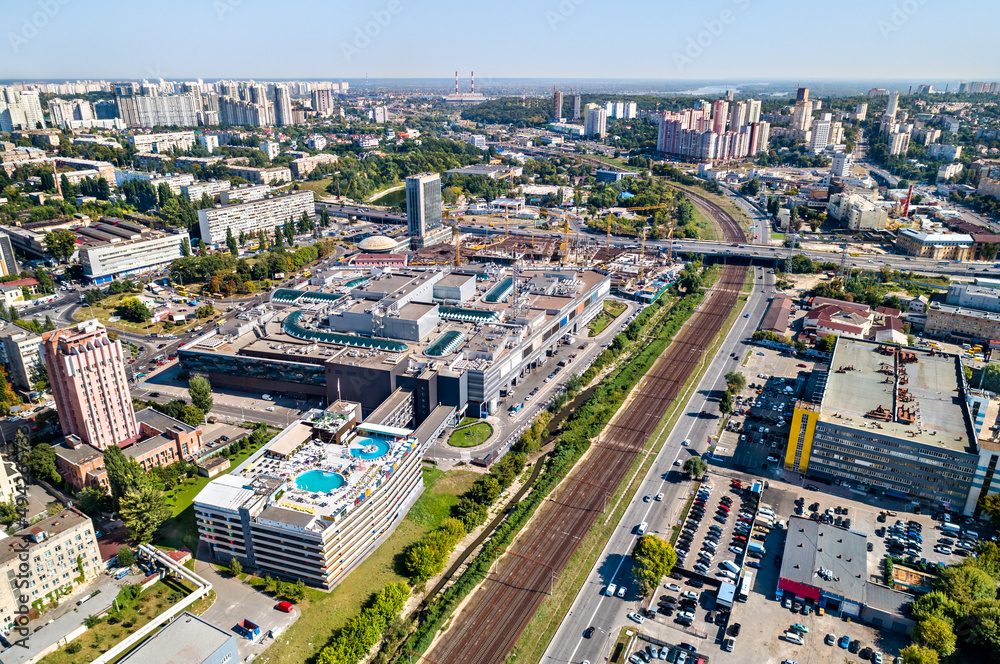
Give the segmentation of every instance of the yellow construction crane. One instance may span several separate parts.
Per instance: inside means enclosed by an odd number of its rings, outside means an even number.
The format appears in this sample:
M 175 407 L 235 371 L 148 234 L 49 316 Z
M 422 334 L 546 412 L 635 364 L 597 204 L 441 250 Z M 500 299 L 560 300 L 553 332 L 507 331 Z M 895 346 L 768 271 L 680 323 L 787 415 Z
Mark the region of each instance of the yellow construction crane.
M 646 224 L 643 222 L 642 231 L 642 235 L 639 266 L 639 277 L 641 281 L 643 271 L 642 266 L 644 259 L 644 255 L 646 236 Z M 631 208 L 626 208 L 626 211 L 635 211 L 669 208 L 674 204 L 658 204 L 660 205 L 635 207 Z M 668 235 L 668 238 L 672 237 L 673 227 L 673 223 L 671 219 Z M 672 241 L 668 250 L 668 263 L 672 254 Z M 610 220 L 609 222 L 609 230 L 610 228 Z M 609 239 L 610 237 L 610 229 L 609 231 Z M 610 259 L 610 251 L 609 253 L 609 261 Z

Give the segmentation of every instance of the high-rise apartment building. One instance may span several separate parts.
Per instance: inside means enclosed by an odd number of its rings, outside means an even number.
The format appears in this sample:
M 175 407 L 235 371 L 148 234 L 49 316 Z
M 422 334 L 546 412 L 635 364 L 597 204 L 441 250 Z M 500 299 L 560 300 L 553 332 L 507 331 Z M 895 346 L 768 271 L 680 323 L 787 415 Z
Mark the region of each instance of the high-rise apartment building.
M 580 119 L 581 115 L 581 95 L 576 94 L 571 96 L 572 104 L 572 119 L 576 120 Z
M 831 175 L 843 178 L 851 174 L 852 156 L 850 153 L 840 153 L 834 155 L 831 162 Z
M 624 119 L 636 119 L 638 111 L 636 102 L 631 101 L 625 103 Z
M 294 124 L 292 113 L 290 92 L 287 85 L 281 83 L 274 85 L 274 106 L 275 114 L 274 118 L 276 126 L 288 126 Z
M 585 113 L 584 133 L 588 137 L 592 137 L 603 138 L 606 134 L 607 113 L 605 109 L 599 107 L 594 104 L 588 104 Z
M 266 106 L 242 100 L 235 97 L 223 96 L 218 99 L 219 111 L 219 124 L 235 126 L 264 126 L 268 124 L 268 110 Z
M 729 102 L 723 99 L 719 99 L 713 103 L 712 124 L 712 131 L 717 134 L 721 134 L 725 132 L 729 113 Z
M 733 104 L 729 123 L 729 131 L 738 132 L 742 126 L 747 125 L 747 116 L 748 106 L 747 102 L 740 101 Z
M 563 93 L 560 91 L 555 91 L 553 95 L 553 118 L 557 121 L 562 118 L 563 98 Z
M 746 120 L 747 124 L 753 124 L 760 121 L 761 109 L 761 100 L 749 99 L 747 101 L 747 116 Z
M 899 92 L 894 92 L 889 94 L 889 97 L 885 115 L 890 117 L 891 121 L 895 121 L 896 115 L 898 111 Z
M 319 115 L 323 117 L 329 117 L 334 112 L 334 102 L 333 91 L 329 89 L 315 89 L 311 94 L 313 110 Z
M 175 95 L 163 95 L 154 89 L 150 90 L 151 94 L 143 94 L 133 82 L 113 84 L 112 89 L 114 93 L 119 116 L 128 127 L 176 126 L 197 126 L 201 105 L 201 95 L 197 93 L 187 93 Z
M 229 228 L 236 237 L 241 231 L 249 235 L 262 230 L 271 233 L 276 225 L 284 224 L 288 219 L 299 220 L 303 213 L 313 214 L 315 210 L 313 192 L 304 190 L 291 192 L 281 195 L 198 210 L 200 234 L 203 242 L 211 246 L 224 244 Z M 222 197 L 228 200 L 240 190 L 231 190 Z
M 70 128 L 73 121 L 88 121 L 97 119 L 92 104 L 85 100 L 65 100 L 57 98 L 49 100 L 48 105 L 50 116 L 50 123 L 54 126 L 65 128 Z
M 816 154 L 822 152 L 828 143 L 832 121 L 826 118 L 815 122 L 812 126 L 809 148 L 811 153 Z
M 105 327 L 95 319 L 81 323 L 74 327 L 47 332 L 42 335 L 41 357 L 48 374 L 63 433 L 68 436 L 72 434 L 99 450 L 103 450 L 113 445 L 124 446 L 136 441 L 140 437 L 125 373 L 125 361 L 120 341 L 111 341 Z
M 857 103 L 854 115 L 854 119 L 860 121 L 864 121 L 867 115 L 868 105 L 867 103 Z
M 44 118 L 37 90 L 20 90 L 10 87 L 0 87 L 0 131 L 13 131 L 17 129 L 34 129 L 40 124 L 44 127 Z

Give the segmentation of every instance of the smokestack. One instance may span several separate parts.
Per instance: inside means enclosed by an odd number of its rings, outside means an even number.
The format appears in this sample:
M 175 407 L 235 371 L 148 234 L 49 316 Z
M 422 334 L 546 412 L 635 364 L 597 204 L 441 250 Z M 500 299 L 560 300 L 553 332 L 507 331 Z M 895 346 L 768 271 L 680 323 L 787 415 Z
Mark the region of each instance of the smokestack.
M 458 95 L 459 93 L 458 72 L 456 69 L 455 74 L 455 94 Z
M 470 71 L 471 79 L 471 93 L 475 95 L 475 92 L 474 71 L 472 71 L 471 73 Z

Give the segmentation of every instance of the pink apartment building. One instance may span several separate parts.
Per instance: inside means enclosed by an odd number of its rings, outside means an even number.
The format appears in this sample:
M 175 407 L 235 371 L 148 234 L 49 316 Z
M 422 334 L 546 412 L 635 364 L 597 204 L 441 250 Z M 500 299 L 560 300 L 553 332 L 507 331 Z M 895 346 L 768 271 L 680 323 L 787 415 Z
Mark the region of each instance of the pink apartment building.
M 81 323 L 75 327 L 52 331 L 42 334 L 41 356 L 48 374 L 63 433 L 67 436 L 75 435 L 82 441 L 99 450 L 103 450 L 113 445 L 125 448 L 140 439 L 140 429 L 135 417 L 125 372 L 125 362 L 121 343 L 110 339 L 105 327 L 96 320 Z

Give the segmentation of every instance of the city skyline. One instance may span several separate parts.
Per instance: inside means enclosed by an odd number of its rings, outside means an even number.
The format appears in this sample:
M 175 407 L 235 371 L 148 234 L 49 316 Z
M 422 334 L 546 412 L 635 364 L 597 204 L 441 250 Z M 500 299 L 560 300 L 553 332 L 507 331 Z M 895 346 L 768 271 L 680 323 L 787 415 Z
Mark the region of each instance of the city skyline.
M 286 3 L 264 21 L 254 0 L 177 1 L 167 6 L 129 6 L 127 17 L 115 23 L 124 5 L 113 0 L 95 0 L 85 5 L 58 0 L 28 2 L 20 0 L 10 4 L 0 78 L 17 80 L 79 78 L 126 79 L 232 78 L 287 79 L 291 74 L 306 78 L 445 78 L 457 68 L 463 77 L 473 70 L 484 91 L 493 79 L 549 76 L 554 78 L 682 80 L 795 78 L 830 79 L 875 78 L 948 80 L 990 78 L 995 55 L 989 32 L 992 20 L 970 21 L 968 16 L 996 14 L 996 8 L 981 0 L 966 0 L 942 13 L 922 0 L 874 9 L 858 0 L 842 3 L 836 13 L 811 5 L 796 5 L 794 13 L 775 13 L 746 0 L 733 0 L 681 10 L 671 6 L 636 1 L 631 12 L 609 12 L 584 0 L 538 3 L 517 0 L 502 6 L 474 8 L 449 0 L 437 3 L 434 12 L 419 11 L 404 0 L 362 5 L 323 6 L 301 1 Z M 80 34 L 97 35 L 109 30 L 113 33 L 112 50 L 76 48 L 71 63 L 58 54 Z M 922 47 L 946 33 L 965 35 L 963 49 L 929 49 Z M 282 55 L 282 35 L 298 38 L 294 57 Z M 587 58 L 587 49 L 614 54 L 616 43 L 627 44 L 619 57 Z M 817 27 L 837 42 L 827 45 L 817 38 Z M 166 48 L 178 39 L 197 48 Z M 495 35 L 483 49 L 484 32 Z M 149 50 L 150 43 L 164 45 L 163 50 Z M 577 47 L 581 57 L 569 57 Z

